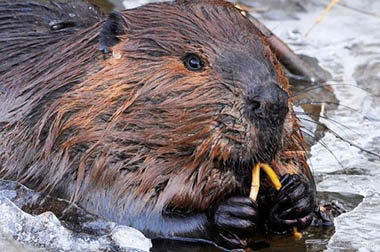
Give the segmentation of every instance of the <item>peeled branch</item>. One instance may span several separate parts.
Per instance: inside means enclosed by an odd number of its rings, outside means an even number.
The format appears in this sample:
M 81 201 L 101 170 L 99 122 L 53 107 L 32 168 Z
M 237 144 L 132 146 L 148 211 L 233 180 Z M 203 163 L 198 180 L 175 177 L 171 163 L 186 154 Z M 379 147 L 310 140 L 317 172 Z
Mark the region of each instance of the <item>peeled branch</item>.
M 258 195 L 260 184 L 260 168 L 266 173 L 269 179 L 277 191 L 281 189 L 282 185 L 273 169 L 267 164 L 263 163 L 257 163 L 254 167 L 252 171 L 252 180 L 250 193 L 249 197 L 253 200 L 256 201 Z M 293 232 L 295 239 L 302 239 L 302 235 L 299 231 L 298 233 L 297 227 L 293 227 Z
M 256 201 L 257 198 L 260 185 L 260 167 L 267 174 L 271 182 L 277 191 L 278 190 L 282 187 L 282 186 L 276 174 L 273 170 L 268 164 L 258 163 L 254 166 L 252 173 L 252 178 L 251 189 L 249 197 L 253 200 Z

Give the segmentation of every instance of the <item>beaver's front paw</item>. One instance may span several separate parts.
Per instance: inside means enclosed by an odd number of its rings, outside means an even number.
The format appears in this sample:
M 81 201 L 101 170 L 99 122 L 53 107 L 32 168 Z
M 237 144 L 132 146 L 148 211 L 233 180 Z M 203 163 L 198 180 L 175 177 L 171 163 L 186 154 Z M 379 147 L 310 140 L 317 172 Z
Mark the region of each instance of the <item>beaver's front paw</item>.
M 263 199 L 267 205 L 270 201 L 270 205 L 266 211 L 268 211 L 267 221 L 268 227 L 271 231 L 278 233 L 285 233 L 290 231 L 294 226 L 302 229 L 310 225 L 313 217 L 313 211 L 315 207 L 315 191 L 305 180 L 298 175 L 287 174 L 281 178 L 282 187 L 278 192 L 273 189 L 267 191 Z
M 214 240 L 217 244 L 229 249 L 236 248 L 243 248 L 247 245 L 246 238 L 252 235 L 255 231 L 258 218 L 257 204 L 247 197 L 232 197 L 221 204 L 214 209 L 210 211 L 209 215 L 211 226 L 210 235 L 212 240 Z

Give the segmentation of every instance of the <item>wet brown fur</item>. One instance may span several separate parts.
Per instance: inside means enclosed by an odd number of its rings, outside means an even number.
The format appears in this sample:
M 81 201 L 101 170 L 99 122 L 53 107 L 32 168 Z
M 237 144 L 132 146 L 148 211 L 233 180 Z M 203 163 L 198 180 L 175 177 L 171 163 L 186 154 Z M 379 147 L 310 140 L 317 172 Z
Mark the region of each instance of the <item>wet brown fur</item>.
M 93 212 L 102 214 L 109 207 L 119 213 L 125 212 L 127 208 L 160 210 L 168 208 L 194 212 L 200 212 L 234 194 L 249 195 L 250 167 L 244 167 L 252 164 L 252 157 L 259 157 L 260 142 L 256 138 L 254 125 L 243 118 L 243 103 L 239 87 L 221 83 L 224 77 L 214 70 L 207 55 L 217 55 L 223 53 L 216 45 L 226 43 L 244 44 L 253 35 L 257 36 L 264 46 L 256 49 L 262 50 L 276 71 L 278 82 L 284 90 L 289 90 L 289 84 L 262 34 L 228 2 L 216 0 L 187 3 L 160 3 L 122 12 L 125 25 L 125 34 L 120 36 L 121 42 L 111 48 L 112 55 L 106 59 L 98 49 L 99 34 L 104 21 L 92 24 L 88 27 L 67 35 L 58 41 L 45 47 L 37 63 L 29 60 L 10 66 L 0 79 L 5 94 L 0 95 L 0 136 L 2 140 L 0 147 L 1 177 L 20 181 L 39 191 L 45 191 L 76 201 Z M 297 120 L 291 110 L 287 115 L 282 132 L 281 149 L 271 164 L 279 174 L 292 173 L 303 174 L 312 181 Z M 180 59 L 185 52 L 198 52 L 207 64 L 203 72 L 189 72 Z M 239 177 L 228 163 L 239 155 L 242 162 Z M 249 54 L 243 45 L 239 50 L 249 58 Z M 32 59 L 39 52 L 33 52 L 27 55 Z M 240 29 L 236 29 L 235 23 L 241 23 Z M 196 41 L 188 42 L 189 36 Z

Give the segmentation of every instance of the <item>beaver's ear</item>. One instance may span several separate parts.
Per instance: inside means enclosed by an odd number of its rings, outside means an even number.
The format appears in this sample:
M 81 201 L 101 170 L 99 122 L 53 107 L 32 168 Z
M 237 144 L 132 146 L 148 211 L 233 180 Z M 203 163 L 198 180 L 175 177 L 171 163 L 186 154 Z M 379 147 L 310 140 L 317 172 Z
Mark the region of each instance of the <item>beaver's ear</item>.
M 222 2 L 226 3 L 226 1 L 222 0 L 212 0 L 214 1 L 206 0 L 175 0 L 175 3 L 179 5 L 186 5 L 192 3 L 196 4 L 199 3 L 206 3 L 215 2 L 213 3 L 218 2 Z
M 185 5 L 186 5 L 192 2 L 194 3 L 195 2 L 200 2 L 197 0 L 177 0 L 174 2 L 180 6 Z
M 99 38 L 100 45 L 99 49 L 105 53 L 109 53 L 109 48 L 115 45 L 120 42 L 119 36 L 124 34 L 127 28 L 127 26 L 125 22 L 121 13 L 119 12 L 112 12 L 104 24 L 100 33 L 100 40 Z
M 183 5 L 189 2 L 189 0 L 176 0 L 175 3 L 179 5 Z

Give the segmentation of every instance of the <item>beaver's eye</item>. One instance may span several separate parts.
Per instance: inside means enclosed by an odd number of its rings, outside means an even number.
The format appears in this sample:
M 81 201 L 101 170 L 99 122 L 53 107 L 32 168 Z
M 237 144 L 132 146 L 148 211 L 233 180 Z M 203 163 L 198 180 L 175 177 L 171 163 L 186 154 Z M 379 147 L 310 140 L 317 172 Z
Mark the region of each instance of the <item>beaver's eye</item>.
M 199 56 L 195 54 L 189 54 L 184 57 L 184 63 L 186 68 L 192 71 L 201 71 L 203 68 L 203 63 Z

